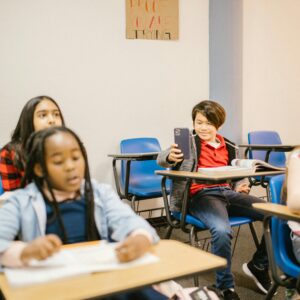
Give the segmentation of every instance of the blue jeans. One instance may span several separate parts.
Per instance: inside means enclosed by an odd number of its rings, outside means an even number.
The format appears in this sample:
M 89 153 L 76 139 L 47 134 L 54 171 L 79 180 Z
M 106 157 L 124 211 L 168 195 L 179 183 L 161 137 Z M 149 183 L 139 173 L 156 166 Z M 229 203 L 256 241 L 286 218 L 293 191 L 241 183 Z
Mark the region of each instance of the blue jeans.
M 216 284 L 218 288 L 225 289 L 234 287 L 234 279 L 231 270 L 231 248 L 232 230 L 229 221 L 229 216 L 245 216 L 250 217 L 254 220 L 263 221 L 263 215 L 257 212 L 251 207 L 252 203 L 266 202 L 263 200 L 244 193 L 239 193 L 225 187 L 216 187 L 214 188 L 207 188 L 200 191 L 191 198 L 189 209 L 190 214 L 199 219 L 209 228 L 212 238 L 211 245 L 213 254 L 223 257 L 227 260 L 228 264 L 226 268 L 216 272 Z M 252 260 L 258 267 L 268 268 L 268 260 L 264 238 L 263 238 L 257 250 L 253 256 Z

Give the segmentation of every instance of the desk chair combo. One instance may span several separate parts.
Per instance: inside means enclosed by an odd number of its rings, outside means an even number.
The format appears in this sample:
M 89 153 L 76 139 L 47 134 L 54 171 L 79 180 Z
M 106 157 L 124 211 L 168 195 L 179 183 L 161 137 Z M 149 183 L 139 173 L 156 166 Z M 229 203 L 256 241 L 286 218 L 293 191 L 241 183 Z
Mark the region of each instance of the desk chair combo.
M 197 233 L 201 231 L 208 230 L 205 224 L 201 221 L 188 213 L 189 188 L 192 180 L 187 180 L 187 183 L 183 198 L 182 208 L 180 212 L 171 211 L 169 204 L 168 191 L 166 188 L 166 177 L 164 176 L 162 180 L 162 190 L 167 219 L 169 227 L 165 236 L 166 240 L 170 238 L 173 229 L 181 229 L 185 233 L 189 234 L 189 243 L 193 246 L 199 246 L 199 241 Z M 240 226 L 245 224 L 249 224 L 249 225 L 254 242 L 257 248 L 259 244 L 258 240 L 253 224 L 253 220 L 248 217 L 229 217 L 231 227 L 238 227 L 232 251 L 232 256 L 233 256 L 235 249 L 238 237 L 240 230 Z M 195 286 L 199 286 L 198 277 L 194 277 L 194 282 Z M 204 249 L 206 240 L 205 241 L 202 248 Z M 208 244 L 206 250 L 208 250 Z
M 246 154 L 249 159 L 256 159 L 265 161 L 275 166 L 281 167 L 285 167 L 286 163 L 286 157 L 284 152 L 280 152 L 278 151 L 274 152 L 270 150 L 269 151 L 255 150 L 247 149 Z M 254 131 L 248 133 L 248 144 L 259 145 L 282 145 L 282 141 L 277 131 Z M 258 177 L 250 180 L 251 185 L 261 185 L 265 188 L 267 188 L 269 182 L 272 177 L 271 176 L 267 176 L 262 178 Z M 267 195 L 268 197 L 268 190 Z
M 119 174 L 117 169 L 116 162 L 119 158 L 114 157 L 113 164 L 114 177 L 117 191 L 121 199 L 125 199 L 129 200 L 134 211 L 138 213 L 148 212 L 148 221 L 155 227 L 166 226 L 166 220 L 163 215 L 164 209 L 163 207 L 144 210 L 139 210 L 139 201 L 149 199 L 162 197 L 161 184 L 161 176 L 155 174 L 155 170 L 163 170 L 164 168 L 160 167 L 156 162 L 156 158 L 161 149 L 159 142 L 156 138 L 133 138 L 131 139 L 125 139 L 120 142 L 120 149 L 122 154 L 129 154 L 127 159 L 121 159 L 121 170 Z M 156 210 L 161 210 L 161 217 L 152 218 L 152 212 Z M 130 153 L 133 154 L 143 154 L 141 155 L 132 155 L 130 158 Z M 170 190 L 168 186 L 166 190 Z
M 271 222 L 271 234 L 267 232 L 266 237 L 267 248 L 268 248 L 269 261 L 273 282 L 274 282 L 265 299 L 271 299 L 279 286 L 289 287 L 293 281 L 299 277 L 300 273 L 300 267 L 295 258 L 293 253 L 290 235 L 290 229 L 287 224 L 287 221 L 276 217 L 272 217 Z M 286 175 L 279 175 L 270 179 L 269 183 L 271 202 L 277 204 L 281 204 L 281 189 Z M 278 269 L 285 275 L 279 274 Z

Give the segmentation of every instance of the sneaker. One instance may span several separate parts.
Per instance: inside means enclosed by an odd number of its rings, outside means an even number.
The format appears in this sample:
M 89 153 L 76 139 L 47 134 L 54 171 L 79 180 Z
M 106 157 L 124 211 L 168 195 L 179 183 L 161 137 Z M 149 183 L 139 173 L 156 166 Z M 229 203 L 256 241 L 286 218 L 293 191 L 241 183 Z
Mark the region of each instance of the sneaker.
M 222 291 L 223 297 L 224 300 L 240 300 L 240 299 L 238 295 L 234 290 L 235 289 L 226 289 Z
M 255 264 L 251 261 L 248 263 L 244 263 L 242 267 L 245 274 L 252 278 L 259 289 L 265 294 L 267 294 L 269 289 L 270 289 L 272 284 L 271 280 L 269 276 L 268 270 L 264 269 L 261 269 L 254 265 Z

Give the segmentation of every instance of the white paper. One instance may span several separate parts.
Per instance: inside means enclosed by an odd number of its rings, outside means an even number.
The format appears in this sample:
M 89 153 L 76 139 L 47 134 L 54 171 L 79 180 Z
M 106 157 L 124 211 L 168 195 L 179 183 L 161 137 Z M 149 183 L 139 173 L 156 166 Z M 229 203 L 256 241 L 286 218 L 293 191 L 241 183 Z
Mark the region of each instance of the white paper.
M 47 282 L 52 280 L 95 272 L 115 270 L 118 269 L 124 269 L 136 266 L 158 262 L 159 258 L 158 257 L 149 253 L 131 262 L 124 263 L 120 263 L 117 258 L 114 249 L 118 243 L 107 243 L 102 240 L 99 244 L 87 246 L 83 246 L 62 250 L 58 253 L 47 259 L 42 261 L 32 260 L 28 267 L 20 268 L 5 268 L 4 272 L 11 286 L 22 286 Z
M 255 171 L 254 170 L 253 167 L 249 167 L 231 166 L 223 166 L 219 167 L 212 167 L 202 168 L 198 168 L 198 172 L 205 174 L 213 174 L 220 175 L 237 173 L 242 174 L 240 173 L 247 174 L 248 174 Z

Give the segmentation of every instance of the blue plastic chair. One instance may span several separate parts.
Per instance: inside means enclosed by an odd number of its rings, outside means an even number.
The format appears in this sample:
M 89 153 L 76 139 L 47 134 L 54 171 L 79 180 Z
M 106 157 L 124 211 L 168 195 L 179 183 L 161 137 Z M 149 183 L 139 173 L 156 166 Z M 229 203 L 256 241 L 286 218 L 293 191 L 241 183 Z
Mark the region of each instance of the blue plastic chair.
M 266 299 L 271 299 L 274 294 L 279 286 L 283 286 L 288 287 L 293 279 L 298 278 L 300 274 L 300 265 L 297 263 L 293 253 L 291 240 L 290 235 L 290 230 L 287 224 L 287 221 L 280 219 L 276 217 L 272 217 L 271 224 L 271 242 L 268 235 L 266 235 L 266 241 L 268 244 L 268 248 L 273 250 L 270 256 L 269 253 L 270 262 L 270 266 L 274 283 L 273 284 L 266 297 Z M 285 175 L 279 175 L 271 178 L 269 182 L 270 195 L 272 203 L 282 204 L 281 199 L 281 191 L 283 183 L 285 179 Z M 279 275 L 277 267 L 285 274 L 285 278 Z
M 134 211 L 139 212 L 138 205 L 140 200 L 162 197 L 161 184 L 161 176 L 155 174 L 155 170 L 160 170 L 164 169 L 157 164 L 155 158 L 157 155 L 150 160 L 126 161 L 122 160 L 121 165 L 121 173 L 119 177 L 115 167 L 114 168 L 115 181 L 120 198 L 129 200 Z M 120 144 L 120 149 L 122 154 L 129 153 L 139 153 L 160 152 L 161 148 L 158 140 L 155 138 L 148 137 L 150 138 L 135 138 L 122 140 Z M 128 177 L 126 181 L 126 174 L 129 169 Z M 164 225 L 166 224 L 165 217 L 163 219 Z M 145 210 L 151 212 L 156 209 Z M 168 190 L 169 192 L 169 182 L 168 184 Z M 160 208 L 163 212 L 163 208 Z M 156 225 L 152 223 L 152 225 Z
M 166 239 L 169 239 L 171 235 L 173 229 L 180 229 L 189 235 L 189 241 L 192 246 L 197 246 L 198 239 L 197 232 L 201 231 L 208 230 L 207 226 L 201 221 L 188 213 L 188 205 L 189 197 L 183 197 L 182 210 L 179 212 L 171 211 L 169 205 L 169 201 L 166 188 L 165 187 L 166 178 L 164 177 L 162 180 L 162 189 L 165 208 L 167 221 L 168 221 L 169 227 L 165 236 Z M 245 224 L 249 224 L 249 225 L 254 242 L 258 249 L 259 244 L 258 240 L 253 224 L 254 221 L 249 217 L 234 217 L 229 217 L 231 227 L 238 227 L 238 228 L 233 246 L 232 255 L 233 256 L 235 249 L 240 230 L 240 226 Z M 194 282 L 195 286 L 199 286 L 198 276 L 194 276 Z M 189 192 L 189 183 L 186 187 L 185 194 Z M 205 246 L 205 242 L 202 248 L 206 247 Z
M 274 145 L 281 145 L 282 143 L 281 139 L 279 135 L 276 131 L 254 131 L 248 133 L 248 144 Z M 286 157 L 284 152 L 271 152 L 267 161 L 269 163 L 275 166 L 281 167 L 285 167 L 286 163 Z M 269 198 L 269 194 L 268 185 L 270 180 L 273 176 L 265 176 L 262 177 L 249 178 L 251 186 L 254 185 L 261 185 L 262 187 L 267 188 L 267 200 Z M 249 159 L 256 159 L 265 161 L 267 157 L 267 151 L 255 150 L 249 150 L 248 155 Z
M 275 145 L 281 145 L 282 143 L 281 139 L 279 135 L 276 131 L 254 131 L 248 133 L 248 143 L 250 144 Z M 286 157 L 284 152 L 272 152 L 268 160 L 268 163 L 280 167 L 285 167 L 286 161 Z M 249 153 L 249 158 L 252 159 L 257 159 L 265 161 L 266 155 L 266 151 L 250 150 Z

